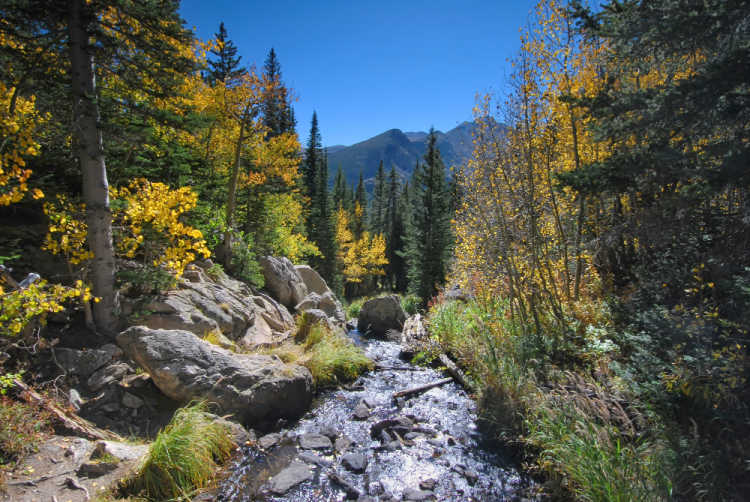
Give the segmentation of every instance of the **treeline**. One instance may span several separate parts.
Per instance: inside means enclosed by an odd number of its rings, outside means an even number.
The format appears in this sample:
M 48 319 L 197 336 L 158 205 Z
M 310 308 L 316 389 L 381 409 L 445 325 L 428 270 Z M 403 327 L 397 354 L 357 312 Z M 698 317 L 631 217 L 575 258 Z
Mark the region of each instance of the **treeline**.
M 750 326 L 749 181 L 750 137 L 747 68 L 750 63 L 750 5 L 744 1 L 612 1 L 593 11 L 580 3 L 541 0 L 523 35 L 512 78 L 512 93 L 497 108 L 489 96 L 475 109 L 479 126 L 473 157 L 458 176 L 461 198 L 456 217 L 456 277 L 477 292 L 477 304 L 464 312 L 467 334 L 447 343 L 472 366 L 483 385 L 485 409 L 508 437 L 523 431 L 523 442 L 539 455 L 539 465 L 584 500 L 664 500 L 668 499 L 741 500 L 746 489 L 750 428 L 747 337 Z M 435 312 L 434 326 L 446 326 L 447 307 Z

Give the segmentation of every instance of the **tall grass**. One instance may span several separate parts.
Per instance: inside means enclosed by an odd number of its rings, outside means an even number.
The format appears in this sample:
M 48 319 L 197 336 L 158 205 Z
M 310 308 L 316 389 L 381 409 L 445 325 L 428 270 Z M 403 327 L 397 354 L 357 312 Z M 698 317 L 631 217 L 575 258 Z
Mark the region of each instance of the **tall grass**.
M 151 447 L 144 463 L 133 477 L 125 482 L 124 489 L 125 494 L 134 495 L 153 501 L 178 500 L 187 500 L 194 495 L 196 490 L 208 485 L 213 479 L 219 464 L 229 457 L 233 445 L 230 434 L 225 427 L 212 421 L 211 417 L 205 413 L 205 404 L 195 403 L 178 410 L 170 422 L 157 436 Z
M 302 344 L 306 355 L 298 361 L 309 369 L 318 388 L 330 387 L 335 385 L 353 380 L 364 371 L 372 369 L 374 363 L 342 333 L 335 333 L 317 323 L 310 328 L 308 333 Z
M 528 335 L 529 330 L 515 326 L 508 304 L 501 299 L 480 297 L 468 303 L 449 302 L 433 305 L 429 313 L 428 322 L 431 337 L 446 351 L 451 352 L 469 372 L 480 390 L 480 412 L 500 439 L 521 444 L 526 452 L 534 455 L 536 468 L 545 472 L 579 500 L 594 501 L 665 500 L 670 497 L 674 455 L 659 432 L 644 432 L 650 430 L 658 430 L 636 411 L 637 406 L 623 405 L 633 397 L 614 390 L 615 385 L 600 385 L 587 376 L 597 366 L 606 366 L 602 360 L 594 361 L 591 357 L 603 355 L 589 352 L 577 354 L 573 361 L 591 361 L 591 368 L 573 367 L 568 372 L 557 365 L 542 334 Z

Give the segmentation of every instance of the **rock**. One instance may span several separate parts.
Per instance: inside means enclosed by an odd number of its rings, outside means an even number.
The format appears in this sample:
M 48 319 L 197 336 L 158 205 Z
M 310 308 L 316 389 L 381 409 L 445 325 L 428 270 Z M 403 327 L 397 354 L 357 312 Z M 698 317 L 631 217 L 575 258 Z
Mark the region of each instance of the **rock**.
M 360 453 L 356 453 L 352 452 L 352 453 L 345 454 L 342 458 L 342 465 L 348 470 L 352 472 L 360 474 L 364 472 L 366 468 L 368 463 L 368 459 L 364 454 Z
M 298 460 L 294 460 L 287 467 L 271 478 L 269 484 L 269 488 L 271 492 L 277 495 L 283 495 L 292 488 L 297 485 L 313 478 L 313 474 L 308 464 Z
M 143 406 L 144 402 L 141 398 L 132 394 L 128 392 L 124 392 L 122 399 L 123 406 L 134 409 L 137 409 Z
M 321 296 L 318 307 L 325 312 L 327 316 L 333 319 L 338 323 L 343 324 L 346 320 L 343 308 L 341 304 L 332 292 L 330 291 Z
M 430 491 L 425 491 L 407 487 L 404 489 L 403 496 L 403 500 L 414 501 L 435 500 L 435 494 Z
M 458 284 L 454 284 L 450 289 L 444 291 L 444 298 L 447 300 L 466 302 L 468 302 L 473 296 L 464 292 Z
M 199 494 L 194 497 L 191 502 L 213 502 L 217 499 L 217 494 L 214 490 L 210 490 Z
M 97 392 L 106 386 L 119 380 L 129 373 L 134 373 L 134 371 L 127 363 L 122 362 L 111 364 L 100 369 L 92 374 L 87 381 L 87 384 L 91 391 Z
M 229 433 L 234 443 L 239 446 L 256 440 L 256 436 L 253 432 L 246 429 L 241 425 L 237 423 L 210 413 L 203 413 L 215 423 L 224 427 Z
M 200 337 L 212 333 L 218 344 L 228 349 L 233 341 L 250 349 L 260 344 L 273 345 L 295 328 L 294 320 L 286 308 L 266 295 L 253 293 L 247 286 L 224 276 L 218 276 L 214 279 L 203 273 L 192 274 L 193 281 L 181 279 L 177 288 L 162 294 L 144 306 L 144 311 L 149 313 L 139 318 L 137 324 L 148 326 L 153 329 L 170 329 L 190 331 Z
M 401 334 L 400 342 L 401 346 L 401 351 L 399 356 L 403 359 L 410 360 L 419 352 L 424 349 L 429 339 L 429 337 L 421 315 L 419 314 L 414 314 L 405 321 Z
M 437 485 L 437 481 L 434 479 L 430 478 L 422 481 L 421 481 L 419 485 L 420 489 L 425 490 L 431 491 L 434 490 L 435 486 Z
M 281 439 L 281 435 L 278 433 L 270 433 L 259 438 L 258 441 L 259 446 L 265 450 L 266 450 L 278 444 Z
M 113 441 L 98 441 L 95 445 L 93 452 L 91 454 L 91 459 L 97 459 L 109 456 L 122 460 L 137 460 L 143 457 L 148 453 L 149 445 L 139 445 Z
M 114 344 L 107 344 L 97 349 L 90 349 L 85 351 L 67 348 L 57 348 L 53 349 L 56 360 L 65 369 L 67 373 L 81 376 L 87 378 L 93 373 L 121 355 L 122 351 Z
M 85 462 L 78 468 L 77 473 L 80 476 L 91 478 L 101 477 L 117 469 L 119 462 Z
M 298 312 L 303 312 L 312 309 L 317 309 L 320 303 L 321 298 L 319 294 L 313 292 L 308 294 L 300 303 L 295 306 L 295 310 Z
M 356 329 L 358 324 L 358 320 L 357 318 L 353 318 L 348 320 L 347 320 L 345 324 L 346 329 L 350 331 Z
M 362 305 L 358 319 L 358 329 L 361 333 L 383 338 L 389 330 L 401 330 L 406 319 L 406 315 L 400 304 L 399 298 L 396 294 L 384 297 L 369 300 Z
M 231 413 L 240 422 L 246 424 L 284 417 L 297 417 L 307 409 L 312 398 L 312 377 L 306 368 L 296 365 L 288 365 L 271 356 L 235 354 L 215 346 L 186 331 L 155 330 L 142 326 L 135 326 L 117 335 L 117 341 L 126 354 L 149 372 L 156 386 L 167 396 L 178 401 L 205 400 L 218 406 L 222 414 Z
M 277 301 L 289 308 L 292 308 L 303 300 L 308 293 L 308 289 L 303 280 L 289 259 L 285 257 L 278 258 L 278 257 L 266 256 L 259 259 L 265 281 L 265 287 Z
M 313 433 L 301 434 L 298 439 L 300 447 L 304 449 L 329 450 L 333 447 L 331 440 L 327 437 L 321 434 Z
M 339 429 L 331 425 L 325 425 L 319 429 L 319 433 L 327 437 L 333 441 L 338 437 L 340 433 Z
M 70 388 L 68 400 L 70 405 L 78 412 L 85 403 L 80 394 L 75 388 Z
M 300 324 L 300 330 L 298 331 L 297 338 L 302 339 L 306 338 L 309 333 L 309 329 L 316 324 L 320 324 L 329 330 L 333 330 L 333 326 L 327 316 L 322 310 L 316 309 L 311 309 L 302 313 L 302 320 Z
M 379 480 L 374 482 L 370 483 L 368 487 L 368 491 L 369 495 L 374 496 L 378 496 L 384 493 L 384 489 L 382 484 Z
M 342 436 L 336 439 L 334 445 L 335 450 L 340 453 L 345 451 L 353 444 L 354 444 L 352 440 L 346 435 L 342 435 Z
M 369 408 L 364 404 L 361 400 L 356 406 L 353 413 L 353 418 L 356 420 L 365 420 L 369 417 L 371 412 Z
M 322 467 L 328 467 L 332 465 L 332 461 L 324 458 L 310 451 L 305 450 L 298 454 L 298 459 L 310 464 L 318 465 Z
M 294 268 L 303 281 L 309 292 L 322 296 L 331 291 L 324 279 L 319 274 L 319 273 L 308 265 L 295 265 Z
M 146 387 L 150 379 L 150 375 L 146 373 L 142 373 L 138 374 L 125 375 L 120 382 L 121 387 L 139 389 Z

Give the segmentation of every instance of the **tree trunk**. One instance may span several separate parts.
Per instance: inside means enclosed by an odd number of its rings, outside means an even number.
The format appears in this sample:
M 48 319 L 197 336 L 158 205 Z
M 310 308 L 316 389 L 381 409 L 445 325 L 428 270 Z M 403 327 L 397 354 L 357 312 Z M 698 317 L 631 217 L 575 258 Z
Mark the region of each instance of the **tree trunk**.
M 79 161 L 83 180 L 83 196 L 86 207 L 87 239 L 90 249 L 94 255 L 91 267 L 92 293 L 101 300 L 94 304 L 94 316 L 97 329 L 108 336 L 116 333 L 117 323 L 116 311 L 117 304 L 114 275 L 115 267 L 107 176 L 103 148 L 102 132 L 99 126 L 99 113 L 96 97 L 96 86 L 93 56 L 85 26 L 89 23 L 84 19 L 85 0 L 69 0 L 69 43 L 73 100 L 73 129 L 75 154 Z
M 231 263 L 232 252 L 231 247 L 233 228 L 234 213 L 236 206 L 236 195 L 240 168 L 242 144 L 244 140 L 245 121 L 241 120 L 240 129 L 235 151 L 235 156 L 233 165 L 229 180 L 227 201 L 226 208 L 226 228 L 219 258 L 222 260 L 225 269 L 228 269 Z

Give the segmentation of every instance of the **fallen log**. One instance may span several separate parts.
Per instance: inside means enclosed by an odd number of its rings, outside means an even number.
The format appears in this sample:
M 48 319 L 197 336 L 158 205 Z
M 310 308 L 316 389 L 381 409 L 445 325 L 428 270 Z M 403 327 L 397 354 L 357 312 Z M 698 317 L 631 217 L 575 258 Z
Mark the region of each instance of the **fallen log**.
M 63 428 L 73 433 L 92 440 L 122 440 L 122 438 L 111 432 L 100 429 L 91 423 L 81 417 L 69 415 L 52 401 L 42 396 L 18 379 L 13 379 L 13 385 L 19 390 L 20 397 L 28 402 L 39 406 L 53 415 L 53 417 L 61 423 Z
M 446 367 L 446 370 L 462 387 L 470 392 L 474 391 L 473 385 L 468 380 L 461 369 L 443 352 L 438 358 L 441 364 Z
M 427 384 L 396 392 L 392 396 L 393 399 L 410 396 L 416 395 L 436 387 L 444 385 L 448 383 L 453 382 L 453 377 L 443 379 Z

